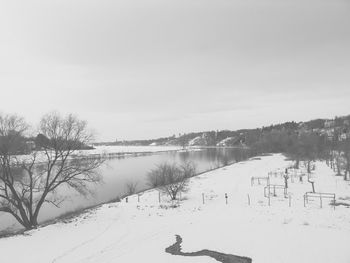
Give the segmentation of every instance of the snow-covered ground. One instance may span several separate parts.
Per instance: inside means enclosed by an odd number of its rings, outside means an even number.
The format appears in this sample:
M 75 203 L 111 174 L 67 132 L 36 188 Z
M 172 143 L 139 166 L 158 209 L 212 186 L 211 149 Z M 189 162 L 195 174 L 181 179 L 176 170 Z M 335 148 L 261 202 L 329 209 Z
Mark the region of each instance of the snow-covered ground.
M 281 155 L 273 155 L 254 159 L 239 163 L 192 178 L 190 182 L 190 191 L 183 195 L 179 208 L 173 208 L 165 195 L 159 205 L 158 192 L 154 190 L 147 191 L 138 199 L 136 195 L 128 198 L 129 202 L 112 203 L 103 205 L 77 217 L 31 231 L 23 235 L 0 239 L 0 252 L 1 262 L 104 262 L 148 262 L 201 263 L 218 262 L 208 257 L 184 257 L 167 254 L 164 250 L 175 242 L 175 235 L 179 235 L 183 238 L 182 248 L 185 253 L 205 249 L 252 258 L 253 262 L 276 263 L 297 263 L 328 262 L 346 263 L 350 262 L 350 253 L 348 248 L 350 243 L 350 209 L 340 205 L 334 210 L 325 200 L 321 209 L 317 200 L 304 207 L 303 194 L 312 189 L 309 183 L 289 180 L 291 201 L 291 208 L 288 200 L 279 195 L 271 198 L 271 206 L 268 206 L 268 199 L 263 196 L 263 185 L 251 186 L 251 176 L 267 176 L 268 172 L 273 171 L 279 168 L 283 169 L 291 164 Z M 335 177 L 333 171 L 324 164 L 317 162 L 314 174 L 316 191 L 333 192 L 337 194 L 337 199 L 350 196 L 350 186 L 340 178 Z M 283 184 L 282 178 L 273 178 L 271 183 Z M 225 201 L 225 192 L 228 196 L 228 205 Z M 252 204 L 248 206 L 248 193 Z M 205 205 L 201 202 L 204 193 Z
M 94 146 L 95 149 L 82 151 L 82 153 L 94 154 L 113 153 L 133 153 L 152 152 L 173 151 L 179 150 L 183 148 L 179 146 Z
M 183 149 L 179 146 L 94 146 L 95 149 L 89 150 L 76 150 L 70 157 L 77 156 L 89 156 L 94 155 L 115 154 L 119 154 L 125 156 L 132 156 L 133 154 L 146 153 L 153 153 L 171 151 L 178 151 Z M 26 155 L 15 155 L 15 159 L 20 161 L 25 160 L 32 160 L 33 156 L 31 155 L 35 154 L 37 162 L 46 162 L 47 158 L 45 152 L 41 151 L 35 151 L 30 154 Z M 193 148 L 188 150 L 194 150 Z

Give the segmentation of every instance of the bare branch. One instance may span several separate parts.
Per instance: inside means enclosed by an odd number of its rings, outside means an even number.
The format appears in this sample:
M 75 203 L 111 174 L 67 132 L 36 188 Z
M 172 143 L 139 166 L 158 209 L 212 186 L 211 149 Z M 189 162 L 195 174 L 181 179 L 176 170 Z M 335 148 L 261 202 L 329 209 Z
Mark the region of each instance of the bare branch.
M 29 229 L 38 226 L 37 219 L 42 206 L 46 202 L 58 206 L 63 202 L 64 198 L 58 194 L 60 186 L 64 184 L 83 194 L 89 194 L 89 184 L 99 182 L 100 177 L 96 169 L 103 163 L 103 159 L 91 159 L 74 154 L 88 145 L 91 136 L 87 130 L 87 123 L 71 115 L 63 117 L 56 113 L 52 113 L 44 116 L 41 121 L 39 131 L 42 139 L 40 147 L 43 150 L 39 159 L 37 151 L 23 159 L 14 156 L 20 147 L 22 135 L 25 130 L 26 126 L 23 119 L 11 115 L 0 116 L 0 211 L 9 213 L 15 217 L 22 225 Z

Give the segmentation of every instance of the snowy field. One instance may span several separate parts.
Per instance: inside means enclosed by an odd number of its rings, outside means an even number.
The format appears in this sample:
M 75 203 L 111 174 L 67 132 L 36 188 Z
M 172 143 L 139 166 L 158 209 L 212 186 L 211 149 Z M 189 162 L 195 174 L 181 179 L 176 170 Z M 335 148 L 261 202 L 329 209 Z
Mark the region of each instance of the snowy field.
M 52 262 L 136 262 L 208 263 L 217 261 L 208 257 L 184 257 L 167 254 L 164 250 L 175 242 L 175 235 L 179 235 L 183 238 L 182 249 L 185 253 L 207 249 L 223 253 L 249 257 L 256 263 L 320 263 L 325 262 L 350 263 L 350 210 L 343 206 L 337 206 L 335 210 L 324 199 L 322 209 L 317 199 L 304 207 L 303 193 L 311 190 L 311 185 L 305 181 L 289 180 L 288 198 L 284 198 L 278 191 L 270 200 L 270 207 L 263 193 L 263 185 L 251 185 L 251 176 L 267 176 L 268 172 L 286 168 L 291 164 L 281 154 L 256 158 L 197 176 L 190 181 L 190 191 L 183 195 L 179 207 L 173 209 L 166 196 L 162 196 L 159 204 L 157 190 L 151 190 L 144 193 L 138 202 L 138 196 L 131 196 L 128 203 L 124 200 L 119 203 L 106 204 L 79 216 L 28 232 L 24 235 L 0 239 L 0 248 L 1 262 L 47 263 Z M 317 162 L 313 175 L 316 191 L 336 193 L 338 202 L 350 197 L 350 185 L 341 178 L 334 176 L 334 172 L 323 163 Z M 283 184 L 283 178 L 273 177 L 270 183 Z M 225 192 L 228 197 L 226 205 Z M 250 199 L 250 206 L 248 202 L 248 194 Z

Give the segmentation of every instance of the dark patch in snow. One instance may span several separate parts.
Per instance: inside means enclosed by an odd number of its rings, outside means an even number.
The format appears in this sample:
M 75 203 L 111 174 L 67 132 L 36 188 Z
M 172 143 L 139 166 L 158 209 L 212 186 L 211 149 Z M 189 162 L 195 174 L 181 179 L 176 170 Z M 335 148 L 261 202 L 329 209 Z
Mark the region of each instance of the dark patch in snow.
M 335 204 L 333 205 L 338 206 L 344 206 L 348 208 L 350 207 L 350 204 L 345 202 L 335 202 Z
M 226 254 L 206 249 L 195 252 L 182 252 L 181 244 L 182 242 L 182 238 L 178 235 L 176 235 L 176 242 L 172 245 L 164 250 L 166 251 L 166 252 L 173 255 L 186 256 L 196 257 L 197 256 L 207 256 L 213 258 L 218 261 L 220 262 L 227 263 L 251 263 L 252 259 L 247 257 L 243 257 L 230 254 Z

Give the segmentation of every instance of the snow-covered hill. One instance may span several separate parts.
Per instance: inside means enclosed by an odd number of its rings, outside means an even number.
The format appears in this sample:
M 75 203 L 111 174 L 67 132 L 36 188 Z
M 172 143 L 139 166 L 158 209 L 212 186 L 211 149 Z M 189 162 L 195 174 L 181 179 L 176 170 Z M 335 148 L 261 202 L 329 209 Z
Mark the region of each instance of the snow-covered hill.
M 189 252 L 205 249 L 252 258 L 254 263 L 293 263 L 328 262 L 346 263 L 350 262 L 350 253 L 348 247 L 350 243 L 350 230 L 349 209 L 339 205 L 335 210 L 324 201 L 321 209 L 317 199 L 304 207 L 303 194 L 311 189 L 309 183 L 290 179 L 288 196 L 291 196 L 291 208 L 288 199 L 281 196 L 271 197 L 271 207 L 263 194 L 263 185 L 251 185 L 251 176 L 267 176 L 268 172 L 291 165 L 281 154 L 256 158 L 197 176 L 190 181 L 191 190 L 183 196 L 179 206 L 174 208 L 165 195 L 160 204 L 157 190 L 146 191 L 139 199 L 136 195 L 128 198 L 128 203 L 124 200 L 119 203 L 105 204 L 77 217 L 31 231 L 23 235 L 0 239 L 0 250 L 1 262 L 44 262 L 124 262 L 148 262 L 201 263 L 218 262 L 208 257 L 185 257 L 168 254 L 164 250 L 175 242 L 175 234 L 182 237 L 182 251 Z M 323 163 L 317 163 L 314 178 L 317 191 L 336 192 L 338 200 L 349 198 L 350 188 L 348 184 L 338 177 Z M 272 182 L 282 184 L 282 178 L 274 177 Z M 228 197 L 226 205 L 225 193 Z M 248 194 L 250 199 L 250 206 L 248 202 Z

